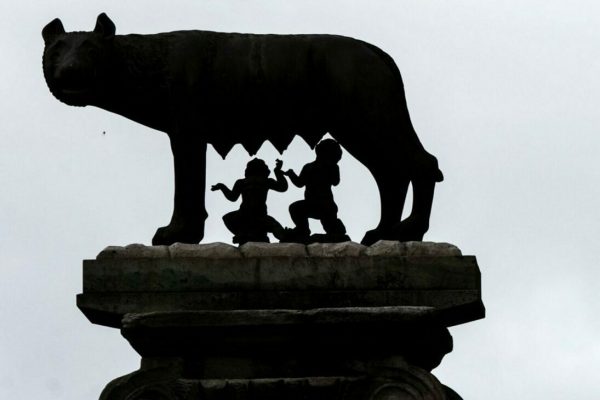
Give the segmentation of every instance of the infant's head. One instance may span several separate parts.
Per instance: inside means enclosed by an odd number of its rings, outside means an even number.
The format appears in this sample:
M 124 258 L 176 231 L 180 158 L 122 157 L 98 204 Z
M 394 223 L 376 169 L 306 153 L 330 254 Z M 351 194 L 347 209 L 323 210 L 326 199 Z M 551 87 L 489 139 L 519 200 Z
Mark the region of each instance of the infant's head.
M 261 159 L 255 158 L 248 162 L 246 168 L 245 173 L 245 177 L 256 177 L 267 178 L 271 172 L 265 162 Z
M 318 143 L 315 150 L 316 154 L 318 160 L 328 161 L 336 163 L 340 160 L 342 155 L 342 151 L 340 146 L 336 140 L 332 139 L 324 139 Z

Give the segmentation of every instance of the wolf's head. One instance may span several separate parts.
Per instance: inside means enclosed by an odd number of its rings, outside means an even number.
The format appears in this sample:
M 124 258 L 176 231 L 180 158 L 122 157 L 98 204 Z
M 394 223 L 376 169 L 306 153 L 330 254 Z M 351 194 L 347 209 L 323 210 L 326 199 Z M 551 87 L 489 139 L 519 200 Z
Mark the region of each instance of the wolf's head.
M 50 90 L 57 99 L 69 105 L 78 106 L 84 106 L 89 104 L 102 93 L 106 78 L 111 68 L 111 54 L 112 44 L 115 33 L 115 24 L 103 13 L 98 16 L 95 28 L 92 32 L 65 32 L 62 22 L 57 17 L 43 28 L 42 33 L 45 44 L 43 59 L 43 69 L 45 78 Z

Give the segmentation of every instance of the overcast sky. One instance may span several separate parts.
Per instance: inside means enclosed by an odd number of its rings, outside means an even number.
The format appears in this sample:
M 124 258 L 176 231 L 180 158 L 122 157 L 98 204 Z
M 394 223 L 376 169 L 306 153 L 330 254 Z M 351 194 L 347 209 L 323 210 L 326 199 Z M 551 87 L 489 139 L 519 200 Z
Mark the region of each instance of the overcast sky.
M 258 1 L 226 0 L 160 1 L 74 0 L 35 1 L 1 2 L 0 157 L 0 399 L 76 400 L 97 398 L 107 381 L 137 369 L 140 359 L 116 330 L 90 324 L 75 306 L 75 295 L 81 291 L 81 260 L 92 258 L 107 245 L 149 244 L 155 229 L 168 223 L 172 209 L 172 162 L 167 136 L 100 109 L 67 107 L 52 97 L 42 77 L 42 27 L 57 16 L 68 30 L 92 30 L 99 12 L 108 12 L 120 33 L 152 33 L 183 29 L 269 33 L 335 33 L 359 38 L 380 46 L 393 57 L 402 72 L 412 121 L 425 147 L 437 157 L 446 179 L 437 188 L 428 240 L 455 243 L 466 254 L 476 255 L 482 272 L 487 319 L 450 329 L 456 346 L 433 373 L 467 399 L 599 399 L 600 356 L 600 294 L 599 204 L 600 104 L 600 5 L 592 1 L 331 1 Z M 364 167 L 346 153 L 341 164 L 342 182 L 335 192 L 342 218 L 356 242 L 380 218 L 375 184 Z M 209 148 L 207 186 L 220 181 L 230 185 L 241 176 L 249 156 L 237 146 L 224 161 Z M 217 193 L 207 193 L 209 217 L 205 241 L 231 241 L 231 234 L 222 226 L 221 215 L 237 207 Z M 269 195 L 269 213 L 289 226 L 287 205 L 303 196 L 301 191 L 291 188 L 287 193 Z M 302 140 L 296 139 L 283 157 L 284 167 L 298 169 L 315 156 Z M 267 142 L 258 154 L 272 166 L 279 156 Z

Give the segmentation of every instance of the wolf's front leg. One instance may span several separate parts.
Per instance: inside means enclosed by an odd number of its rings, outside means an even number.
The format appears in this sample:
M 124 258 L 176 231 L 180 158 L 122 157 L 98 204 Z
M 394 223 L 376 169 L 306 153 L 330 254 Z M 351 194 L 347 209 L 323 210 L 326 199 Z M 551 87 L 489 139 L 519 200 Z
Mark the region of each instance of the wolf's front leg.
M 169 245 L 176 242 L 187 243 L 199 243 L 204 235 L 204 225 L 207 214 L 205 208 L 205 177 L 207 144 L 202 141 L 189 136 L 179 135 L 177 136 L 170 136 L 174 162 L 175 191 L 174 198 L 174 209 L 171 221 L 167 226 L 158 229 L 152 241 L 152 245 Z

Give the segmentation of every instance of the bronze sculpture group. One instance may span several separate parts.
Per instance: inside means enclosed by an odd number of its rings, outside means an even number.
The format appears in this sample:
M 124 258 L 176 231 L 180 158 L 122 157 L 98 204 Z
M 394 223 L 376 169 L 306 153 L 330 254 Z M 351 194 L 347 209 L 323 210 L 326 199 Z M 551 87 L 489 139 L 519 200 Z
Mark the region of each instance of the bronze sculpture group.
M 373 44 L 339 35 L 258 35 L 188 30 L 150 35 L 116 35 L 115 24 L 105 14 L 99 14 L 93 32 L 66 32 L 59 18 L 52 21 L 41 31 L 45 42 L 43 69 L 47 85 L 56 98 L 70 106 L 94 105 L 168 134 L 173 154 L 175 178 L 174 208 L 170 224 L 157 230 L 152 244 L 171 244 L 175 242 L 198 243 L 204 237 L 206 148 L 210 143 L 223 157 L 239 142 L 253 156 L 266 139 L 282 153 L 296 134 L 304 138 L 313 149 L 326 132 L 371 171 L 379 190 L 382 214 L 378 226 L 365 233 L 362 243 L 368 245 L 380 240 L 421 240 L 428 229 L 435 184 L 443 179 L 436 158 L 425 150 L 411 125 L 401 75 L 392 58 Z M 296 226 L 292 230 L 281 228 L 261 210 L 262 229 L 249 235 L 262 235 L 265 230 L 285 236 L 283 240 L 303 240 L 308 236 L 306 219 L 310 217 L 322 220 L 327 234 L 342 239 L 346 229 L 338 218 L 330 192 L 337 179 L 337 165 L 322 163 L 319 154 L 298 176 L 292 170 L 284 173 L 297 186 L 305 186 L 306 196 L 289 208 Z M 274 191 L 284 187 L 279 177 L 272 183 L 264 174 L 245 178 L 245 182 L 230 190 L 219 185 L 227 197 L 243 196 L 244 209 L 261 206 L 245 199 L 251 193 L 250 182 L 256 180 L 262 188 L 249 196 L 257 199 L 272 188 Z M 240 208 L 239 212 L 228 215 L 225 222 L 236 236 L 248 215 Z M 409 183 L 413 191 L 413 205 L 410 216 L 401 220 Z

